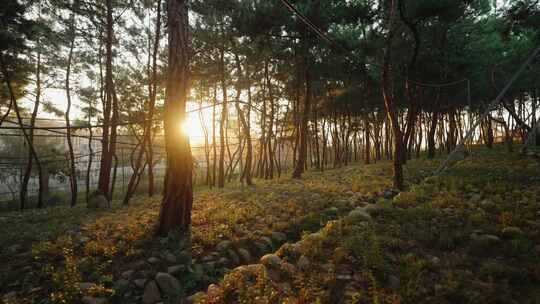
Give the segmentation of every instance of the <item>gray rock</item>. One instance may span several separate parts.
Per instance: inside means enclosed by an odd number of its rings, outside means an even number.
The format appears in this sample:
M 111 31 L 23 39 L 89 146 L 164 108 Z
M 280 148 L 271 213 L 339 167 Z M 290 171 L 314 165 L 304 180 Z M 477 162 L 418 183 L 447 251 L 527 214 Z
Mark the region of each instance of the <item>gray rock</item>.
M 185 267 L 184 265 L 174 265 L 167 268 L 167 273 L 172 274 L 170 275 L 175 275 L 179 273 L 186 268 Z
M 165 259 L 167 262 L 172 264 L 177 263 L 177 259 L 176 256 L 169 252 L 165 254 Z
M 223 257 L 218 260 L 218 264 L 222 265 L 220 266 L 225 266 L 229 265 L 230 261 L 225 257 Z
M 187 264 L 191 263 L 192 258 L 190 252 L 186 251 L 182 251 L 176 256 L 177 258 L 178 263 Z
M 134 270 L 126 270 L 128 271 L 124 271 L 121 275 L 121 277 L 125 279 L 129 279 L 133 276 L 134 272 Z
M 22 249 L 23 248 L 22 245 L 18 244 L 16 244 L 9 247 L 9 249 L 10 253 L 14 254 L 19 253 Z
M 522 230 L 518 227 L 506 227 L 501 231 L 503 236 L 507 237 L 508 238 L 515 238 L 520 236 L 524 234 Z
M 86 296 L 85 295 L 82 299 L 82 303 L 85 304 L 103 304 L 107 303 L 107 300 L 105 298 L 101 298 Z
M 340 210 L 336 207 L 332 207 L 328 209 L 327 208 L 327 213 L 330 215 L 337 215 L 339 211 Z
M 160 262 L 160 259 L 156 257 L 151 257 L 147 260 L 148 262 L 148 263 L 152 264 L 156 264 Z
M 105 195 L 102 194 L 96 191 L 90 195 L 87 205 L 87 208 L 97 209 L 106 208 L 109 206 L 109 202 Z
M 17 292 L 16 291 L 13 291 L 9 292 L 5 294 L 4 294 L 2 298 L 7 299 L 15 297 L 17 294 Z
M 259 252 L 261 254 L 263 254 L 271 251 L 272 249 L 273 248 L 269 248 L 267 244 L 259 241 L 257 241 L 253 243 L 253 244 Z
M 157 284 L 155 281 L 151 281 L 151 282 L 147 284 L 144 292 L 142 300 L 144 304 L 153 304 L 159 302 L 161 299 L 161 294 Z
M 267 254 L 260 258 L 261 265 L 262 264 L 268 268 L 277 268 L 280 266 L 281 262 L 281 258 L 274 254 Z
M 363 221 L 371 221 L 372 219 L 371 215 L 366 212 L 363 208 L 356 208 L 349 213 L 349 217 L 350 217 L 356 220 Z
M 121 289 L 124 289 L 128 287 L 130 283 L 128 280 L 124 279 L 119 279 L 121 280 L 116 281 L 115 286 Z
M 495 206 L 495 204 L 491 201 L 487 199 L 483 199 L 479 204 L 482 209 L 493 209 Z
M 500 242 L 500 238 L 494 235 L 486 234 L 480 234 L 472 233 L 470 237 L 472 242 L 471 244 L 478 250 L 488 250 L 492 248 Z
M 272 232 L 271 235 L 272 240 L 277 243 L 280 244 L 281 244 L 287 241 L 287 235 L 281 232 Z
M 216 249 L 220 251 L 224 251 L 228 249 L 232 246 L 232 242 L 228 240 L 223 240 L 225 241 L 221 241 L 216 247 Z
M 388 277 L 389 285 L 394 291 L 395 291 L 399 289 L 400 285 L 400 281 L 398 277 L 393 275 L 391 275 Z
M 240 258 L 236 252 L 231 249 L 229 249 L 228 251 L 227 249 L 227 254 L 231 261 L 235 265 L 241 264 L 240 263 Z
M 430 263 L 434 266 L 439 266 L 440 264 L 440 258 L 439 258 L 435 256 L 431 256 L 429 259 Z
M 382 196 L 386 199 L 391 199 L 398 194 L 399 194 L 399 191 L 395 189 L 386 189 L 388 190 L 384 190 Z
M 149 265 L 146 261 L 141 261 L 143 260 L 139 261 L 134 264 L 134 268 L 138 269 L 136 270 L 141 270 L 146 269 L 150 266 Z
M 251 260 L 251 255 L 248 250 L 247 250 L 243 248 L 239 248 L 238 250 L 238 254 L 244 263 L 249 263 Z
M 478 202 L 480 201 L 482 197 L 481 195 L 477 193 L 473 193 L 470 198 L 471 201 L 474 202 Z
M 216 268 L 217 262 L 213 261 L 211 262 L 207 262 L 209 263 L 204 264 L 204 268 L 209 271 L 213 271 Z
M 212 261 L 216 258 L 212 255 L 205 255 L 207 256 L 203 256 L 201 260 L 203 262 L 207 262 Z
M 296 268 L 293 264 L 286 262 L 282 262 L 281 267 L 282 270 L 290 274 L 292 274 L 296 273 L 297 269 Z
M 351 281 L 352 279 L 352 275 L 348 274 L 338 274 L 336 277 L 337 280 L 344 281 Z
M 297 267 L 301 270 L 304 271 L 308 270 L 310 266 L 310 262 L 308 258 L 305 255 L 301 255 L 297 263 Z
M 259 239 L 264 243 L 270 248 L 273 250 L 274 249 L 274 245 L 271 239 L 271 238 L 264 236 Z
M 536 245 L 533 249 L 533 253 L 534 251 L 539 257 L 540 255 L 540 245 Z
M 169 295 L 177 295 L 181 293 L 182 291 L 180 283 L 175 277 L 167 273 L 158 273 L 155 279 L 161 291 Z
M 85 293 L 89 291 L 92 288 L 98 286 L 94 283 L 88 282 L 81 282 L 83 283 L 79 283 L 79 288 L 81 292 Z
M 363 208 L 365 212 L 366 212 L 370 215 L 372 215 L 382 209 L 382 207 L 380 205 L 376 204 L 369 204 Z
M 137 279 L 133 281 L 134 285 L 139 288 L 142 289 L 144 288 L 146 283 L 147 279 L 141 278 L 142 279 Z
M 479 236 L 479 239 L 494 242 L 499 242 L 500 240 L 500 238 L 494 235 L 486 234 Z
M 154 277 L 156 273 L 156 271 L 152 270 L 143 270 L 139 271 L 140 276 L 146 278 Z
M 267 276 L 274 282 L 281 282 L 283 273 L 279 269 L 271 268 L 267 268 L 266 271 Z

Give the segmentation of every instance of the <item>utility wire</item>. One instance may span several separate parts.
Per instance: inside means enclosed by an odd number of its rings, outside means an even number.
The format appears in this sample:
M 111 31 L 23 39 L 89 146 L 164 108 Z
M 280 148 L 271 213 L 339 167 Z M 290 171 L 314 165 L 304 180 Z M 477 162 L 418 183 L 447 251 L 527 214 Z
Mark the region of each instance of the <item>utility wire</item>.
M 501 100 L 505 95 L 510 88 L 528 66 L 532 63 L 535 58 L 540 52 L 540 44 L 531 53 L 525 62 L 521 66 L 514 74 L 512 78 L 508 81 L 505 87 L 501 90 L 496 98 L 488 105 L 483 113 L 479 117 L 472 125 L 469 130 L 466 134 L 459 142 L 455 149 L 452 151 L 435 172 L 436 175 L 440 174 L 449 167 L 453 165 L 452 160 L 455 159 L 456 155 L 462 151 L 465 142 L 471 137 L 478 126 L 480 125 L 481 121 L 485 119 L 497 104 L 499 104 Z
M 316 25 L 311 21 L 297 9 L 287 0 L 280 0 L 285 6 L 305 24 L 310 28 L 322 39 L 331 45 L 338 48 L 350 53 L 353 51 L 338 43 L 334 40 L 326 33 L 322 29 Z M 397 75 L 414 83 L 419 86 L 432 87 L 436 88 L 454 85 L 469 80 L 466 78 L 455 81 L 447 83 L 439 84 L 434 84 L 419 82 L 421 81 L 411 80 L 406 76 L 398 72 Z M 381 68 L 381 65 L 374 63 L 369 63 L 369 65 L 373 65 Z

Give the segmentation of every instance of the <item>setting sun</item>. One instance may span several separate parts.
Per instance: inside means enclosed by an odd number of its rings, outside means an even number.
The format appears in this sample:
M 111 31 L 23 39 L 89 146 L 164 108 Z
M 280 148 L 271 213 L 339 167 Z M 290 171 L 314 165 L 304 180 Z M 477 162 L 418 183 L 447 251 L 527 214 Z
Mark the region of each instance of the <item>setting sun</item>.
M 188 114 L 187 119 L 182 123 L 181 123 L 180 127 L 185 134 L 188 135 L 192 144 L 195 143 L 200 142 L 204 140 L 204 132 L 203 127 L 198 116 L 199 115 Z

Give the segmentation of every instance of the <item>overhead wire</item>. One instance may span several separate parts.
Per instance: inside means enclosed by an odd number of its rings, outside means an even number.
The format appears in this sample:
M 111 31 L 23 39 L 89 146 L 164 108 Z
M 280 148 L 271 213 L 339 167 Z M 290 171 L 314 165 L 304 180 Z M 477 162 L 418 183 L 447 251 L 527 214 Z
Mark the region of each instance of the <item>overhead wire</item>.
M 322 39 L 334 47 L 339 48 L 350 53 L 354 50 L 350 50 L 340 43 L 337 42 L 333 39 L 319 27 L 312 22 L 309 18 L 302 14 L 290 1 L 286 0 L 280 0 L 283 4 L 305 24 L 310 28 Z M 407 79 L 411 82 L 419 86 L 432 87 L 442 87 L 454 85 L 468 80 L 468 78 L 464 78 L 459 80 L 454 81 L 440 84 L 426 83 L 416 80 L 412 80 L 406 75 L 402 75 L 401 73 L 397 73 L 397 75 L 403 78 Z M 369 65 L 373 65 L 379 67 L 381 65 L 374 63 L 369 63 Z

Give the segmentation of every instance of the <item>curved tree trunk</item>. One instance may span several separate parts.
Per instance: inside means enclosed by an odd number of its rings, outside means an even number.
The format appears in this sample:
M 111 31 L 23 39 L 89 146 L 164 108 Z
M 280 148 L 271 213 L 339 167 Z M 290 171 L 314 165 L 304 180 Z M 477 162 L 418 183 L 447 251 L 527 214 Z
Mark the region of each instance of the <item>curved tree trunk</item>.
M 400 190 L 404 188 L 403 169 L 404 149 L 403 134 L 399 124 L 397 108 L 394 102 L 394 99 L 392 87 L 392 65 L 391 60 L 392 37 L 394 33 L 393 24 L 395 12 L 394 2 L 392 4 L 389 20 L 390 19 L 389 26 L 390 32 L 388 35 L 384 52 L 384 60 L 382 72 L 382 88 L 384 101 L 387 114 L 392 128 L 392 132 L 394 139 L 393 169 L 394 177 L 393 183 L 394 187 Z
M 8 89 L 9 94 L 10 98 L 10 104 L 12 105 L 17 117 L 18 122 L 24 137 L 29 146 L 29 152 L 36 161 L 38 168 L 42 168 L 38 158 L 37 153 L 34 147 L 33 142 L 29 135 L 26 131 L 25 126 L 23 122 L 13 88 L 10 79 L 10 75 L 5 64 L 2 54 L 0 54 L 0 67 L 4 76 L 4 81 Z M 22 211 L 25 207 L 25 204 L 27 196 L 27 189 L 22 189 L 21 186 L 20 195 L 20 207 Z M 38 204 L 42 205 L 41 203 L 42 201 L 41 190 L 38 196 Z M 41 176 L 41 170 L 39 170 L 40 174 Z
M 225 184 L 225 151 L 226 147 L 225 138 L 225 132 L 227 116 L 228 109 L 227 104 L 227 90 L 225 80 L 225 64 L 224 51 L 222 48 L 220 51 L 220 67 L 222 98 L 222 107 L 220 123 L 220 146 L 218 176 L 218 187 L 223 188 Z
M 110 138 L 111 116 L 111 112 L 114 111 L 113 106 L 113 88 L 112 61 L 113 53 L 112 46 L 114 37 L 113 36 L 113 7 L 112 0 L 106 0 L 106 19 L 105 56 L 105 96 L 103 108 L 103 121 L 102 144 L 102 154 L 100 163 L 100 167 L 98 183 L 98 190 L 110 200 L 110 177 L 113 155 L 114 153 L 111 148 L 112 143 Z
M 65 85 L 67 104 L 65 115 L 66 129 L 67 127 L 66 134 L 69 154 L 69 158 L 70 176 L 69 176 L 71 195 L 71 200 L 70 205 L 75 206 L 77 202 L 77 194 L 78 190 L 76 169 L 75 164 L 75 159 L 73 146 L 71 134 L 70 113 L 72 103 L 71 98 L 70 85 L 70 81 L 71 65 L 73 56 L 73 52 L 75 43 L 75 39 L 74 22 L 75 22 L 74 15 L 72 15 L 71 20 L 71 34 L 70 32 L 71 38 L 70 47 L 67 64 L 66 74 Z
M 144 127 L 143 137 L 140 149 L 133 170 L 123 201 L 122 205 L 128 205 L 131 198 L 135 192 L 139 183 L 140 178 L 144 171 L 142 160 L 144 153 L 146 153 L 146 163 L 148 167 L 148 196 L 152 197 L 154 193 L 153 155 L 152 134 L 152 130 L 155 107 L 156 94 L 157 88 L 157 54 L 159 50 L 160 33 L 161 25 L 161 0 L 157 0 L 156 24 L 155 35 L 152 56 L 152 63 L 150 79 L 151 79 L 148 86 L 149 97 L 148 106 L 148 113 Z

